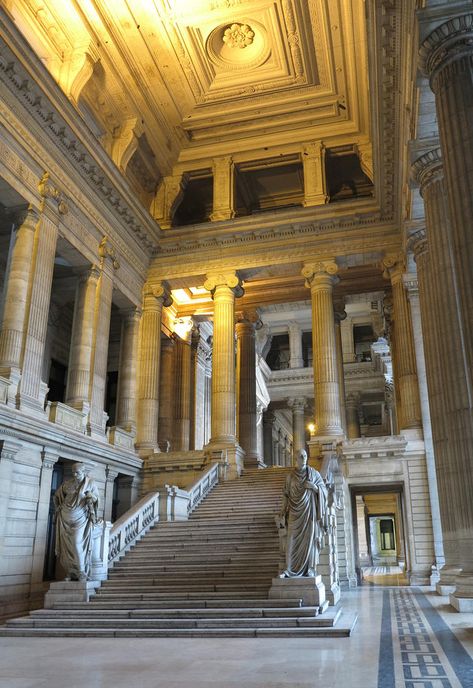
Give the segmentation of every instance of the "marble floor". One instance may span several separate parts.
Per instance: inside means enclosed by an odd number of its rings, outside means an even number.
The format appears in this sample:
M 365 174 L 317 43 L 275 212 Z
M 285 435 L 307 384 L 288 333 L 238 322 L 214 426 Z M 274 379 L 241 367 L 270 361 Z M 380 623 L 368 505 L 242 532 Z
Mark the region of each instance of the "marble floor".
M 473 614 L 460 615 L 447 606 L 447 600 L 428 591 L 412 588 L 366 586 L 344 593 L 343 607 L 357 610 L 360 618 L 351 638 L 331 639 L 289 638 L 275 639 L 166 639 L 0 638 L 0 688 L 186 688 L 339 688 L 473 688 Z

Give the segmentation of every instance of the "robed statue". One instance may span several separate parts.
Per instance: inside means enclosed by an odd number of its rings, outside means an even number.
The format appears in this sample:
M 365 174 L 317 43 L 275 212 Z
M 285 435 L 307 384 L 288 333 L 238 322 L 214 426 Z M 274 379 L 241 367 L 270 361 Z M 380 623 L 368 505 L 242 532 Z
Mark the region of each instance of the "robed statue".
M 97 511 L 99 495 L 95 482 L 87 473 L 86 465 L 76 462 L 72 467 L 72 478 L 63 482 L 54 495 L 55 514 L 56 524 L 56 553 L 66 573 L 66 580 L 78 581 L 87 580 L 89 576 L 92 550 L 92 540 L 93 528 L 97 521 Z
M 307 452 L 302 449 L 298 453 L 296 466 L 287 477 L 283 493 L 282 509 L 279 517 L 281 525 L 287 532 L 285 551 L 286 567 L 280 577 L 284 578 L 303 577 L 315 577 L 320 551 L 324 544 L 324 538 L 327 528 L 327 490 L 323 479 L 318 471 L 307 465 Z

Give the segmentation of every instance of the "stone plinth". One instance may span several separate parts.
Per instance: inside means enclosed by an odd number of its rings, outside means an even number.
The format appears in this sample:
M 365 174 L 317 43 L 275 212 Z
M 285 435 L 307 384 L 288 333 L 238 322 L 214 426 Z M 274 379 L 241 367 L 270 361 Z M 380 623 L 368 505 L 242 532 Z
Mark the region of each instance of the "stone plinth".
M 65 604 L 71 602 L 89 602 L 90 598 L 95 595 L 97 589 L 101 585 L 100 581 L 61 581 L 59 582 L 52 582 L 48 591 L 45 597 L 45 601 L 44 605 L 46 609 L 51 609 L 57 604 Z
M 269 599 L 302 599 L 302 606 L 315 606 L 319 608 L 319 614 L 327 609 L 329 603 L 326 599 L 325 590 L 321 575 L 317 575 L 313 577 L 287 578 L 273 578 L 272 585 L 269 592 Z

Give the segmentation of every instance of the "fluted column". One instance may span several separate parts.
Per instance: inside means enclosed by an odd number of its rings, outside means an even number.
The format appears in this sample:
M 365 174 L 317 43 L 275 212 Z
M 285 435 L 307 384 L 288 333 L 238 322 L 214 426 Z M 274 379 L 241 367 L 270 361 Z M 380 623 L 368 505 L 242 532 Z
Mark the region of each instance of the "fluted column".
M 442 526 L 445 560 L 437 590 L 441 595 L 454 591 L 456 577 L 463 565 L 461 532 L 465 529 L 465 510 L 457 505 L 465 487 L 464 472 L 469 465 L 471 443 L 464 420 L 469 414 L 469 372 L 465 351 L 465 329 L 458 306 L 458 277 L 453 264 L 452 234 L 450 216 L 445 190 L 444 175 L 440 149 L 435 149 L 420 157 L 413 165 L 413 177 L 419 184 L 425 207 L 426 235 L 413 244 L 417 264 L 422 324 L 424 335 L 425 357 L 440 510 Z
M 192 323 L 190 320 L 186 333 L 182 332 L 185 338 L 176 337 L 175 364 L 175 397 L 174 402 L 175 406 L 174 429 L 174 436 L 173 449 L 176 451 L 188 451 L 190 447 L 190 425 L 191 403 L 191 333 Z
M 38 213 L 31 205 L 24 213 L 23 218 L 19 218 L 20 223 L 15 235 L 15 242 L 13 247 L 6 287 L 2 322 L 0 328 L 0 375 L 8 378 L 17 384 L 19 380 L 23 344 L 27 322 L 28 306 L 28 288 L 31 280 L 32 260 L 35 232 L 39 217 Z
M 161 326 L 162 307 L 171 305 L 172 301 L 164 285 L 160 283 L 156 284 L 147 283 L 143 291 L 143 303 L 140 333 L 138 387 L 137 446 L 141 455 L 145 456 L 158 451 L 158 429 L 160 362 Z
M 255 327 L 259 321 L 259 314 L 255 311 L 245 311 L 237 314 L 236 330 L 237 348 L 238 422 L 238 438 L 239 444 L 245 452 L 245 466 L 258 465 L 257 427 L 256 370 Z
M 115 481 L 119 472 L 108 466 L 107 466 L 105 470 L 104 502 L 104 513 L 103 517 L 105 521 L 111 521 L 112 519 L 113 502 Z
M 301 368 L 304 366 L 302 344 L 302 333 L 300 325 L 296 322 L 291 322 L 288 327 L 289 335 L 290 361 L 290 368 Z
M 257 400 L 257 425 L 256 429 L 257 435 L 257 443 L 258 463 L 263 467 L 265 467 L 264 454 L 265 456 L 264 445 L 263 416 L 264 410 L 264 406 Z
M 298 397 L 296 398 L 292 398 L 288 400 L 288 404 L 292 411 L 293 444 L 293 462 L 295 466 L 295 461 L 299 453 L 299 451 L 306 448 L 305 435 L 305 410 L 307 403 L 306 397 Z
M 21 408 L 35 415 L 44 416 L 44 401 L 48 386 L 41 379 L 47 331 L 53 273 L 60 216 L 67 213 L 67 206 L 61 198 L 61 193 L 49 182 L 49 174 L 45 173 L 38 187 L 41 198 L 39 216 L 31 259 L 31 281 L 29 286 L 28 297 L 26 335 L 23 343 L 22 368 L 17 405 Z
M 212 293 L 214 305 L 212 377 L 211 443 L 236 443 L 236 406 L 235 363 L 234 318 L 235 294 L 242 295 L 243 291 L 241 287 L 239 278 L 235 272 L 220 274 L 208 274 L 204 287 Z
M 355 439 L 360 437 L 359 407 L 359 395 L 351 392 L 346 398 L 346 403 L 347 435 L 349 439 Z
M 159 412 L 158 435 L 159 443 L 162 449 L 168 448 L 172 451 L 174 450 L 173 439 L 174 415 L 174 393 L 176 381 L 175 366 L 176 341 L 174 336 L 169 337 L 163 336 L 161 342 L 161 358 L 160 371 L 159 394 Z
M 424 341 L 421 319 L 419 296 L 419 287 L 417 279 L 411 279 L 405 284 L 408 290 L 413 329 L 420 397 L 427 475 L 432 521 L 432 528 L 434 541 L 435 563 L 436 569 L 430 582 L 438 582 L 438 572 L 445 562 L 443 546 L 438 490 L 435 469 L 435 462 L 428 391 L 427 387 L 426 368 L 423 340 Z
M 345 309 L 345 300 L 339 298 L 334 303 L 334 312 L 335 332 L 337 355 L 337 367 L 339 387 L 340 413 L 342 427 L 345 435 L 347 434 L 347 423 L 345 403 L 345 384 L 344 367 L 342 341 L 341 323 L 347 316 Z
M 465 376 L 462 387 L 467 396 L 462 399 L 449 430 L 449 440 L 452 444 L 452 456 L 448 473 L 445 477 L 446 489 L 455 495 L 455 517 L 457 533 L 456 538 L 458 557 L 462 572 L 457 578 L 457 589 L 449 600 L 460 611 L 473 611 L 473 481 L 473 474 L 471 470 L 471 448 L 473 444 L 473 299 L 473 238 L 471 228 L 473 213 L 473 132 L 471 124 L 473 120 L 473 13 L 469 12 L 444 23 L 433 31 L 422 44 L 420 54 L 421 68 L 428 77 L 435 97 L 450 217 L 451 257 L 455 280 L 456 309 L 459 315 L 464 361 L 461 374 Z M 445 528 L 443 510 L 442 521 L 445 536 L 450 538 L 449 527 Z
M 413 430 L 420 434 L 422 428 L 419 393 L 412 326 L 410 310 L 406 292 L 403 281 L 403 276 L 405 265 L 401 255 L 387 255 L 383 261 L 384 276 L 391 278 L 394 316 L 394 337 L 395 341 L 394 362 L 395 383 L 399 394 L 401 411 L 401 417 L 400 432 Z
M 198 326 L 192 330 L 191 351 L 191 403 L 190 426 L 190 434 L 191 438 L 190 449 L 201 450 L 206 442 L 205 434 L 206 372 L 206 360 L 209 352 L 207 344 L 201 335 L 200 327 Z
M 69 406 L 88 413 L 90 405 L 90 388 L 92 353 L 93 349 L 97 286 L 100 278 L 100 271 L 97 266 L 93 266 L 86 272 L 81 274 L 77 284 L 73 320 L 65 401 Z
M 118 382 L 116 424 L 128 432 L 136 433 L 136 403 L 139 335 L 139 327 L 141 316 L 141 308 L 132 308 L 122 312 L 122 324 L 120 350 Z
M 306 286 L 310 287 L 312 304 L 312 330 L 313 352 L 315 429 L 314 436 L 315 440 L 334 439 L 343 435 L 343 430 L 341 425 L 337 357 L 332 293 L 334 284 L 339 280 L 336 276 L 338 268 L 335 262 L 331 261 L 306 263 L 303 268 L 302 273 L 306 280 Z
M 104 410 L 107 375 L 108 352 L 114 273 L 119 268 L 119 264 L 116 258 L 114 249 L 110 245 L 109 240 L 105 237 L 100 244 L 99 248 L 100 264 L 100 276 L 97 286 L 94 325 L 94 334 L 91 363 L 91 382 L 90 407 L 88 429 L 89 434 L 98 438 L 103 437 L 108 417 Z

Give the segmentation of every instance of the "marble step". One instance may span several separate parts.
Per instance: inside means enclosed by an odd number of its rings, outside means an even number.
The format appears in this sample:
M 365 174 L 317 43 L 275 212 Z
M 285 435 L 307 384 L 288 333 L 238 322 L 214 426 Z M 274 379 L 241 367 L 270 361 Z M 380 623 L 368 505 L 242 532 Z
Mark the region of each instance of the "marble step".
M 229 565 L 225 568 L 220 564 L 213 565 L 204 563 L 192 565 L 184 562 L 182 565 L 176 563 L 166 566 L 156 566 L 152 564 L 135 566 L 122 564 L 122 567 L 114 568 L 110 573 L 110 579 L 118 577 L 147 577 L 165 574 L 181 576 L 195 574 L 211 575 L 212 577 L 229 575 L 234 576 L 243 576 L 248 573 L 250 566 L 258 571 L 260 576 L 265 575 L 274 576 L 277 565 L 277 561 L 264 565 L 259 563 L 249 562 L 239 565 Z M 254 578 L 254 572 L 250 575 Z
M 187 608 L 149 609 L 109 609 L 105 611 L 101 609 L 94 609 L 94 605 L 90 605 L 83 609 L 61 610 L 57 609 L 39 610 L 30 613 L 30 619 L 49 619 L 66 618 L 85 619 L 108 618 L 112 619 L 127 618 L 147 618 L 152 619 L 167 618 L 192 618 L 196 617 L 211 618 L 222 618 L 239 617 L 246 618 L 269 617 L 316 617 L 318 607 L 245 607 L 197 608 L 191 609 Z M 14 619 L 11 623 L 20 621 L 20 619 Z
M 70 610 L 92 610 L 96 608 L 103 610 L 124 609 L 128 611 L 137 609 L 156 610 L 175 609 L 177 601 L 180 609 L 195 609 L 199 610 L 212 609 L 224 609 L 235 608 L 239 609 L 254 608 L 281 608 L 301 609 L 301 599 L 274 600 L 253 598 L 249 599 L 231 598 L 225 596 L 221 599 L 204 599 L 200 598 L 186 599 L 181 596 L 175 599 L 171 599 L 166 595 L 162 595 L 162 599 L 149 599 L 145 600 L 135 599 L 131 601 L 117 600 L 108 601 L 97 597 L 93 598 L 91 603 L 81 602 L 73 602 L 66 604 L 55 604 L 54 609 L 63 611 Z

